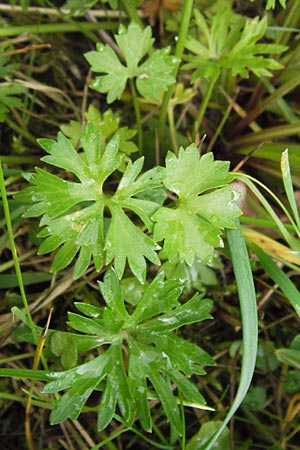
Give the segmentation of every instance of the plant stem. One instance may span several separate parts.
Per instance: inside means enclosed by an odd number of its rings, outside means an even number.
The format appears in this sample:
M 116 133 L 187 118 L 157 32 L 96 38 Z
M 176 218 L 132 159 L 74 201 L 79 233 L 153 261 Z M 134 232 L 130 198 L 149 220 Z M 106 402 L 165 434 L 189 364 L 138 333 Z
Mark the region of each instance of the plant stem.
M 176 155 L 178 155 L 178 144 L 176 138 L 176 131 L 174 121 L 174 109 L 172 108 L 168 108 L 168 120 L 169 122 L 170 134 L 172 145 L 173 150 Z
M 35 327 L 31 315 L 29 305 L 27 300 L 19 262 L 17 253 L 14 241 L 14 235 L 10 215 L 9 207 L 6 192 L 3 173 L 2 167 L 2 163 L 0 160 L 0 188 L 2 199 L 4 214 L 6 222 L 7 230 L 14 264 L 19 286 L 21 296 L 24 306 L 30 328 L 34 339 L 37 344 L 37 339 Z
M 253 109 L 248 113 L 246 117 L 236 124 L 234 128 L 228 134 L 227 139 L 232 139 L 236 136 L 241 134 L 241 132 L 263 112 L 268 108 L 271 103 L 275 103 L 276 101 L 284 96 L 290 92 L 294 89 L 299 85 L 300 81 L 298 73 L 296 75 L 288 79 L 288 81 L 284 83 L 278 88 L 272 94 L 265 98 Z
M 121 0 L 121 3 L 123 7 L 130 19 L 132 21 L 136 22 L 142 29 L 144 28 L 144 24 L 139 15 L 136 7 L 134 7 L 130 1 Z
M 99 24 L 99 22 L 95 23 L 91 22 L 85 23 L 87 22 L 74 22 L 72 23 L 61 23 L 39 24 L 31 24 L 18 26 L 4 27 L 0 29 L 0 37 L 5 37 L 19 35 L 23 33 L 35 34 L 56 33 L 72 32 L 77 31 L 82 31 L 86 33 L 91 30 L 98 30 L 100 26 L 103 29 L 109 29 L 112 27 L 108 24 L 104 23 Z M 90 32 L 88 37 L 90 37 L 95 43 L 100 40 Z
M 39 162 L 40 158 L 36 156 L 28 155 L 21 156 L 17 155 L 8 155 L 10 156 L 4 155 L 0 155 L 0 160 L 1 158 L 2 163 L 6 163 L 12 165 L 17 164 L 15 165 L 24 164 L 33 165 Z M 35 143 L 36 145 L 36 141 L 35 139 Z
M 240 180 L 248 186 L 258 199 L 272 218 L 275 224 L 276 224 L 282 235 L 293 251 L 299 252 L 300 246 L 297 239 L 294 238 L 287 230 L 285 226 L 275 212 L 263 195 L 259 191 L 254 184 L 254 182 L 264 189 L 277 203 L 283 211 L 286 216 L 289 220 L 292 225 L 294 230 L 298 235 L 300 237 L 299 231 L 296 224 L 293 219 L 284 205 L 276 195 L 262 183 L 254 178 L 248 175 L 236 173 L 235 178 Z
M 300 126 L 299 122 L 295 124 L 280 125 L 264 129 L 260 131 L 253 133 L 249 133 L 242 135 L 238 138 L 231 141 L 230 148 L 242 148 L 248 146 L 257 145 L 263 142 L 273 141 L 276 142 L 276 140 L 283 139 L 283 138 L 300 134 Z
M 194 140 L 196 135 L 198 131 L 202 121 L 204 115 L 206 111 L 209 100 L 210 100 L 213 89 L 218 77 L 213 77 L 210 81 L 204 97 L 202 101 L 198 112 L 194 123 L 193 138 Z
M 182 15 L 182 19 L 180 25 L 174 56 L 180 59 L 182 58 L 183 53 L 188 32 L 192 10 L 193 4 L 193 0 L 185 0 Z M 166 93 L 164 95 L 160 111 L 159 119 L 158 124 L 158 136 L 159 140 L 160 148 L 163 148 L 164 140 L 164 132 L 167 113 L 169 101 L 172 95 L 174 86 L 170 86 Z M 179 63 L 175 68 L 173 74 L 174 78 L 176 78 L 179 70 Z
M 6 116 L 5 121 L 10 128 L 14 130 L 17 134 L 22 136 L 30 142 L 36 145 L 37 145 L 37 142 L 35 137 L 25 128 L 23 128 L 18 125 L 8 117 L 7 118 Z
M 222 130 L 224 125 L 227 120 L 232 109 L 232 105 L 230 104 L 229 104 L 213 136 L 209 143 L 208 147 L 207 148 L 207 152 L 210 152 L 212 149 L 216 141 Z
M 129 80 L 132 96 L 133 104 L 136 117 L 137 127 L 138 144 L 140 156 L 141 155 L 143 154 L 143 141 L 142 126 L 140 110 L 138 102 L 136 89 L 135 86 L 133 79 Z

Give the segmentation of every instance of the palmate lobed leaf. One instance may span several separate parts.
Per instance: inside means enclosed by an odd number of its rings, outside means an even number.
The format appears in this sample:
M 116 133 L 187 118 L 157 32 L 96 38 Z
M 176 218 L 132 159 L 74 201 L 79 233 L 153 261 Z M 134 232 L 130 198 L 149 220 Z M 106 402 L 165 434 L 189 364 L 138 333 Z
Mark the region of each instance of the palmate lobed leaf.
M 11 108 L 14 108 L 22 106 L 23 102 L 19 96 L 27 91 L 26 87 L 16 84 L 11 81 L 5 81 L 0 84 L 0 122 L 4 122 L 7 114 Z M 9 56 L 0 56 L 0 79 L 7 79 L 11 78 L 14 70 L 18 68 L 18 64 L 6 64 L 9 60 Z M 4 44 L 1 48 L 2 54 L 6 54 L 6 50 L 11 50 L 10 44 Z
M 26 88 L 21 86 L 16 86 L 11 84 L 4 86 L 0 85 L 0 122 L 4 122 L 7 114 L 10 109 L 20 107 L 23 105 L 23 101 L 17 96 L 26 92 Z
M 45 238 L 38 251 L 41 255 L 57 250 L 51 268 L 53 272 L 69 266 L 77 254 L 74 272 L 74 278 L 79 278 L 93 260 L 97 272 L 106 264 L 113 263 L 120 279 L 127 265 L 142 284 L 146 277 L 146 259 L 156 265 L 161 265 L 157 252 L 163 240 L 163 249 L 169 261 L 177 258 L 191 266 L 196 258 L 209 262 L 213 259 L 214 247 L 223 245 L 221 236 L 225 228 L 235 228 L 234 220 L 241 213 L 235 202 L 235 194 L 228 184 L 235 178 L 229 171 L 229 163 L 225 161 L 215 161 L 211 152 L 200 157 L 196 145 L 192 144 L 185 149 L 181 148 L 177 156 L 170 151 L 166 156 L 166 167 L 156 167 L 141 174 L 143 166 L 143 157 L 131 163 L 118 149 L 118 133 L 106 144 L 101 132 L 89 122 L 81 139 L 81 151 L 77 152 L 69 139 L 59 132 L 57 141 L 49 139 L 39 140 L 43 147 L 49 154 L 42 159 L 74 174 L 78 180 L 66 180 L 37 167 L 35 173 L 25 175 L 31 186 L 16 194 L 16 198 L 30 205 L 24 215 L 28 217 L 41 216 L 39 237 Z M 107 180 L 122 165 L 124 172 L 114 192 Z M 178 196 L 174 206 L 162 206 L 167 190 Z M 140 220 L 153 235 L 148 234 L 137 224 Z
M 258 77 L 265 76 L 272 76 L 272 71 L 282 68 L 282 65 L 272 57 L 272 55 L 281 53 L 286 50 L 286 46 L 266 43 L 256 43 L 262 39 L 267 29 L 267 21 L 266 17 L 262 18 L 247 19 L 232 12 L 228 3 L 221 0 L 215 6 L 215 13 L 206 19 L 198 10 L 195 10 L 195 20 L 200 33 L 200 38 L 189 36 L 185 47 L 196 55 L 186 57 L 187 62 L 184 67 L 186 69 L 196 69 L 191 77 L 191 83 L 200 77 L 205 77 L 217 78 L 222 68 L 226 68 L 230 70 L 233 76 L 239 75 L 244 78 L 248 78 L 251 71 Z
M 107 102 L 110 103 L 120 98 L 129 79 L 135 79 L 138 92 L 144 97 L 159 100 L 162 92 L 166 90 L 168 86 L 174 83 L 175 79 L 172 74 L 175 68 L 179 63 L 179 59 L 174 56 L 169 56 L 170 47 L 153 51 L 151 55 L 143 62 L 142 62 L 146 55 L 153 45 L 154 40 L 151 36 L 151 27 L 146 27 L 143 31 L 138 24 L 131 22 L 127 29 L 121 24 L 118 35 L 115 35 L 115 39 L 122 53 L 125 60 L 125 66 L 119 59 L 109 45 L 97 44 L 96 51 L 92 51 L 85 54 L 85 57 L 91 66 L 91 71 L 101 73 L 106 75 L 97 76 L 90 86 L 101 93 L 107 93 Z
M 55 272 L 68 266 L 78 253 L 73 276 L 77 279 L 88 267 L 92 259 L 98 272 L 107 263 L 114 262 L 118 274 L 121 279 L 127 261 L 134 274 L 142 283 L 145 279 L 146 271 L 145 257 L 158 266 L 160 261 L 156 253 L 157 247 L 154 241 L 137 227 L 129 215 L 128 210 L 139 217 L 149 230 L 154 226 L 151 217 L 160 205 L 154 201 L 136 198 L 133 196 L 162 187 L 163 172 L 161 168 L 155 168 L 141 175 L 143 157 L 133 163 L 129 160 L 125 163 L 124 154 L 118 150 L 119 141 L 117 132 L 106 145 L 101 132 L 89 122 L 81 138 L 82 151 L 77 152 L 70 141 L 60 132 L 56 141 L 51 139 L 43 139 L 39 141 L 48 154 L 42 159 L 48 163 L 66 170 L 77 177 L 76 181 L 66 180 L 36 167 L 36 173 L 24 175 L 33 184 L 16 195 L 18 199 L 30 205 L 24 215 L 28 217 L 42 216 L 40 224 L 43 228 L 39 234 L 44 239 L 38 253 L 43 254 L 59 249 L 54 257 L 51 269 Z M 125 171 L 114 193 L 106 181 L 121 165 L 125 164 Z
M 87 112 L 85 113 L 85 117 L 88 123 L 93 126 L 96 130 L 100 132 L 104 140 L 112 136 L 117 133 L 119 140 L 119 147 L 120 151 L 128 155 L 137 151 L 138 149 L 136 145 L 132 140 L 136 133 L 136 129 L 131 129 L 126 126 L 124 127 L 119 127 L 120 118 L 115 115 L 111 109 L 105 111 L 102 116 L 99 110 L 92 105 L 90 105 Z M 68 124 L 59 126 L 64 135 L 69 138 L 73 146 L 77 146 L 80 142 L 80 138 L 82 134 L 82 123 L 72 120 Z M 81 139 L 82 146 L 84 144 L 83 140 Z
M 77 304 L 78 309 L 89 317 L 84 317 L 79 314 L 69 313 L 68 325 L 85 334 L 91 333 L 95 342 L 99 336 L 99 346 L 106 344 L 100 355 L 93 360 L 68 370 L 48 374 L 49 382 L 44 389 L 44 393 L 53 393 L 66 390 L 51 412 L 50 420 L 53 425 L 69 418 L 76 419 L 82 410 L 85 403 L 95 388 L 103 391 L 98 411 L 98 428 L 103 430 L 113 418 L 117 407 L 126 423 L 130 426 L 136 412 L 143 427 L 150 432 L 152 425 L 149 402 L 154 392 L 161 402 L 172 426 L 180 435 L 182 427 L 178 404 L 170 385 L 176 383 L 178 389 L 187 401 L 204 405 L 205 401 L 194 385 L 187 379 L 192 373 L 205 374 L 203 366 L 214 364 L 212 358 L 200 347 L 175 335 L 173 331 L 188 323 L 211 318 L 209 311 L 212 306 L 212 301 L 195 296 L 189 301 L 181 305 L 178 298 L 182 288 L 179 280 L 164 280 L 164 273 L 159 273 L 146 289 L 139 303 L 131 315 L 127 312 L 124 296 L 116 272 L 109 268 L 99 286 L 106 304 L 106 308 Z M 59 340 L 56 348 L 53 340 L 53 353 L 61 354 L 61 344 Z M 159 327 L 158 323 L 171 323 L 173 314 L 177 324 Z M 107 337 L 103 336 L 106 329 Z
M 154 239 L 159 242 L 164 241 L 163 249 L 169 260 L 173 261 L 176 257 L 191 266 L 196 257 L 208 262 L 213 258 L 214 247 L 223 245 L 221 237 L 224 228 L 235 228 L 234 218 L 238 217 L 241 213 L 234 201 L 235 195 L 231 187 L 226 185 L 233 180 L 233 174 L 229 173 L 229 163 L 224 161 L 215 161 L 211 152 L 200 157 L 196 145 L 192 144 L 185 149 L 181 148 L 177 156 L 169 151 L 166 160 L 166 167 L 164 185 L 178 197 L 174 207 L 162 207 L 151 217 L 155 221 L 154 232 Z
M 164 181 L 164 185 L 171 191 L 180 197 L 186 197 L 192 195 L 197 195 L 207 190 L 223 186 L 227 184 L 233 180 L 233 175 L 228 172 L 229 168 L 229 161 L 215 161 L 212 153 L 204 154 L 200 159 L 198 147 L 194 144 L 190 144 L 186 149 L 180 148 L 178 158 L 173 152 L 168 152 L 166 159 L 166 173 Z

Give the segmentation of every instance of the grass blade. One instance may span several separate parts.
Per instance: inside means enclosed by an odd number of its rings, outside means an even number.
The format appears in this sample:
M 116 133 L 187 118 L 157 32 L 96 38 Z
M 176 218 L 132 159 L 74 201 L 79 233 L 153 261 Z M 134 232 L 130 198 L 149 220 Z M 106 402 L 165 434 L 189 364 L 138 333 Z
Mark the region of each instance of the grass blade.
M 208 450 L 212 449 L 218 438 L 241 404 L 249 388 L 255 368 L 257 350 L 258 330 L 257 319 L 256 298 L 250 262 L 244 238 L 241 232 L 240 224 L 237 220 L 237 229 L 228 229 L 227 234 L 238 291 L 239 297 L 242 320 L 243 334 L 242 361 L 241 374 L 239 386 L 234 400 L 227 415 L 218 431 L 208 443 L 203 446 L 198 450 Z
M 290 169 L 288 153 L 288 149 L 287 149 L 282 153 L 281 160 L 281 167 L 282 177 L 286 194 L 297 225 L 298 229 L 300 229 L 300 222 L 298 210 L 295 198 L 292 179 Z
M 264 270 L 279 287 L 285 295 L 296 312 L 299 318 L 300 316 L 300 293 L 295 286 L 291 281 L 287 275 L 279 268 L 269 255 L 260 248 L 254 244 L 252 247 L 260 262 Z

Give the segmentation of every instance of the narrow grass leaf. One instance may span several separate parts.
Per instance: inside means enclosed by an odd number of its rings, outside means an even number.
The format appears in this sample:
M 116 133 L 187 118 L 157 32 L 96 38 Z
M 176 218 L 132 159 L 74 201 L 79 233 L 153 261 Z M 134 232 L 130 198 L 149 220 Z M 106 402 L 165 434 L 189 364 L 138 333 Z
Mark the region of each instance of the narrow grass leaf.
M 295 368 L 299 370 L 300 368 L 300 351 L 298 350 L 293 349 L 289 348 L 283 348 L 276 350 L 276 355 L 279 361 L 287 365 Z
M 284 185 L 285 191 L 291 208 L 298 228 L 300 231 L 300 221 L 299 214 L 295 198 L 292 179 L 290 169 L 289 158 L 288 153 L 288 149 L 287 149 L 282 153 L 281 160 L 281 166 L 282 178 Z
M 220 428 L 210 441 L 201 446 L 198 450 L 208 450 L 212 449 L 228 423 L 231 419 L 241 404 L 249 388 L 255 368 L 257 349 L 258 334 L 256 298 L 250 262 L 245 242 L 241 230 L 239 222 L 236 221 L 237 229 L 228 229 L 227 234 L 238 291 L 242 318 L 243 334 L 242 360 L 241 375 L 238 390 L 232 405 Z
M 42 370 L 25 369 L 5 368 L 0 368 L 0 377 L 3 377 L 7 378 L 7 377 L 19 379 L 24 379 L 35 380 L 46 381 L 48 380 L 47 373 L 46 371 Z
M 254 244 L 252 247 L 260 262 L 262 266 L 265 271 L 280 288 L 287 298 L 297 313 L 298 317 L 300 317 L 300 293 L 298 290 L 288 277 L 273 261 L 271 257 L 260 248 Z

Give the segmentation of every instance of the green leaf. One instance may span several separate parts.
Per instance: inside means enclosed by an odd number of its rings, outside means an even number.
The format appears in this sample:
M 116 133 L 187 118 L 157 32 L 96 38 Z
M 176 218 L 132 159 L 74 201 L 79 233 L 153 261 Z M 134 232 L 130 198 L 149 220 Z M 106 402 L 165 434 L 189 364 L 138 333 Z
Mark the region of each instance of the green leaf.
M 39 254 L 45 254 L 57 249 L 51 268 L 52 271 L 60 270 L 70 265 L 77 254 L 77 258 L 74 270 L 74 277 L 79 278 L 93 260 L 97 272 L 106 264 L 115 260 L 115 265 L 118 276 L 122 276 L 127 260 L 133 272 L 142 283 L 145 279 L 146 271 L 145 257 L 158 266 L 160 262 L 156 252 L 157 244 L 135 224 L 135 217 L 131 219 L 129 211 L 138 216 L 150 232 L 153 227 L 152 215 L 160 207 L 158 202 L 133 197 L 142 193 L 161 189 L 164 172 L 162 168 L 154 168 L 140 175 L 143 164 L 143 157 L 133 163 L 130 161 L 124 162 L 124 155 L 119 150 L 119 136 L 117 131 L 107 144 L 102 134 L 93 124 L 88 123 L 81 137 L 80 151 L 76 150 L 69 139 L 59 131 L 57 141 L 50 139 L 40 139 L 39 142 L 48 154 L 42 160 L 75 175 L 78 180 L 67 180 L 37 168 L 35 173 L 24 175 L 33 184 L 15 195 L 18 199 L 29 205 L 24 215 L 28 217 L 42 216 L 40 224 L 43 228 L 39 234 L 40 238 L 45 238 L 39 249 Z M 108 179 L 122 164 L 125 168 L 123 176 L 118 187 L 113 189 Z M 108 211 L 111 215 L 111 219 L 105 217 Z
M 125 372 L 122 349 L 122 345 L 118 345 L 113 348 L 114 350 L 111 355 L 111 360 L 113 363 L 113 368 L 108 375 L 108 379 L 111 378 L 112 385 L 116 392 L 117 402 L 121 413 L 128 425 L 130 425 L 133 419 L 134 405 L 134 400 L 131 395 L 128 379 Z
M 173 152 L 168 152 L 166 159 L 166 175 L 164 180 L 164 184 L 168 189 L 176 194 L 179 198 L 194 195 L 198 195 L 209 189 L 221 187 L 229 183 L 233 180 L 233 175 L 228 172 L 229 168 L 229 162 L 225 161 L 214 161 L 213 153 L 208 153 L 200 157 L 198 148 L 195 144 L 191 144 L 186 149 L 180 148 L 178 158 Z
M 193 264 L 190 266 L 183 262 L 183 263 L 176 259 L 171 262 L 167 261 L 162 264 L 161 268 L 165 273 L 167 278 L 176 278 L 184 281 L 184 292 L 188 294 L 192 293 L 196 290 L 201 291 L 203 290 L 205 286 L 217 286 L 218 282 L 215 270 L 216 268 L 220 268 L 220 266 L 216 264 L 219 258 L 215 254 L 215 259 L 209 266 L 204 262 L 200 259 L 196 258 Z
M 191 267 L 196 257 L 209 262 L 213 259 L 214 246 L 222 246 L 221 234 L 224 228 L 235 228 L 234 219 L 240 215 L 240 211 L 234 201 L 234 194 L 230 186 L 225 186 L 233 180 L 233 175 L 228 172 L 229 163 L 224 161 L 214 161 L 212 153 L 207 153 L 200 158 L 196 145 L 192 144 L 185 149 L 181 148 L 178 157 L 169 151 L 166 160 L 166 174 L 163 182 L 166 187 L 178 197 L 174 207 L 169 208 L 165 207 L 160 208 L 151 218 L 156 222 L 154 229 L 154 240 L 159 241 L 164 240 L 164 251 L 169 260 L 173 260 L 178 256 L 181 262 L 185 261 Z M 212 193 L 203 194 L 205 191 L 215 189 Z
M 74 304 L 77 310 L 82 313 L 93 318 L 101 318 L 103 315 L 103 308 L 101 308 L 97 306 L 91 304 L 79 302 L 75 302 Z
M 101 401 L 100 405 L 99 405 L 97 425 L 98 430 L 103 430 L 109 424 L 113 417 L 115 411 L 116 405 L 116 391 L 112 381 L 113 381 L 110 375 L 107 380 Z
M 198 37 L 189 36 L 186 44 L 186 48 L 196 55 L 184 57 L 189 62 L 183 66 L 186 69 L 196 69 L 191 78 L 191 83 L 201 77 L 209 77 L 215 80 L 220 74 L 222 69 L 225 68 L 231 71 L 232 76 L 239 75 L 244 78 L 249 78 L 249 72 L 253 72 L 257 77 L 266 76 L 273 76 L 271 71 L 281 69 L 282 65 L 271 56 L 282 53 L 287 48 L 281 45 L 264 43 L 264 44 L 256 43 L 263 38 L 267 28 L 267 21 L 266 17 L 261 19 L 257 18 L 249 19 L 236 14 L 232 11 L 229 3 L 225 1 L 220 1 L 215 4 L 214 13 L 205 18 L 196 8 L 194 12 L 196 24 L 198 29 Z M 271 57 L 267 57 L 268 53 Z
M 20 107 L 23 103 L 19 95 L 26 92 L 28 88 L 13 83 L 12 78 L 12 72 L 18 68 L 18 65 L 14 64 L 8 64 L 8 57 L 4 56 L 0 56 L 0 79 L 12 79 L 9 81 L 0 83 L 0 122 L 4 122 L 7 114 L 10 109 Z M 11 46 L 4 43 L 1 47 L 1 51 L 4 53 L 11 50 Z
M 67 0 L 66 2 L 61 9 L 63 14 L 65 14 L 69 17 L 77 16 L 81 16 L 83 15 L 97 3 L 97 0 Z M 66 14 L 66 10 L 68 11 Z
M 150 409 L 148 400 L 147 395 L 147 388 L 146 375 L 140 362 L 141 357 L 139 347 L 132 342 L 129 343 L 130 347 L 130 356 L 128 368 L 128 374 L 130 379 L 133 398 L 135 399 L 136 405 L 139 421 L 145 430 L 149 432 L 152 430 L 152 423 Z
M 106 73 L 109 75 L 97 77 L 95 81 L 92 82 L 91 87 L 101 93 L 108 93 L 107 98 L 107 103 L 109 104 L 121 97 L 126 85 L 128 77 L 128 73 L 125 67 L 120 62 L 113 50 L 108 45 L 104 45 L 99 43 L 96 47 L 96 51 L 92 51 L 85 54 L 85 57 L 91 66 L 91 70 L 95 72 Z
M 72 145 L 75 147 L 78 145 L 82 132 L 82 124 L 79 122 L 72 120 L 71 120 L 69 124 L 63 125 L 60 126 L 60 129 L 64 135 L 70 139 Z
M 23 102 L 18 96 L 26 91 L 26 87 L 11 84 L 5 85 L 1 84 L 0 87 L 0 122 L 4 122 L 6 115 L 10 109 L 15 108 L 22 106 Z M 0 62 L 1 64 L 1 57 Z
M 85 347 L 80 340 L 90 334 L 90 343 L 106 347 L 99 350 L 100 355 L 91 361 L 62 372 L 51 372 L 47 376 L 50 381 L 44 388 L 44 393 L 53 393 L 66 390 L 55 406 L 51 414 L 51 423 L 55 424 L 68 418 L 77 418 L 91 392 L 95 389 L 103 391 L 98 411 L 98 429 L 104 429 L 114 417 L 117 407 L 127 425 L 131 425 L 135 414 L 138 413 L 141 425 L 150 432 L 152 425 L 149 399 L 157 398 L 161 401 L 168 420 L 177 433 L 181 433 L 182 428 L 177 399 L 174 395 L 171 386 L 175 383 L 179 392 L 193 405 L 206 403 L 204 399 L 195 386 L 186 378 L 194 374 L 205 374 L 203 366 L 214 363 L 213 359 L 198 346 L 175 335 L 172 331 L 195 320 L 203 320 L 210 317 L 208 311 L 212 305 L 211 301 L 196 296 L 181 306 L 178 299 L 182 286 L 178 280 L 165 280 L 162 272 L 158 274 L 142 295 L 140 302 L 131 314 L 127 312 L 120 283 L 114 269 L 110 268 L 105 274 L 103 280 L 99 285 L 106 307 L 102 308 L 87 304 L 77 303 L 78 310 L 89 317 L 85 317 L 70 312 L 68 325 L 87 335 L 71 335 L 80 349 Z M 63 333 L 54 339 L 53 348 L 57 355 L 67 350 L 68 344 Z M 177 325 L 165 326 L 155 330 L 160 317 L 172 323 L 172 311 Z
M 215 365 L 214 360 L 202 349 L 193 343 L 185 340 L 173 334 L 153 333 L 152 331 L 151 338 L 153 342 L 172 362 L 173 367 L 189 376 L 193 373 L 201 375 L 206 374 L 202 366 L 211 365 Z M 141 332 L 141 337 L 144 335 Z
M 156 244 L 145 234 L 137 227 L 133 223 L 123 211 L 120 207 L 110 205 L 110 209 L 112 216 L 110 226 L 107 235 L 105 244 L 106 256 L 106 264 L 109 264 L 114 258 L 114 265 L 119 278 L 121 278 L 124 272 L 126 260 L 128 260 L 129 267 L 140 282 L 145 281 L 146 271 L 146 264 L 145 257 L 154 264 L 160 265 L 160 261 L 156 253 Z
M 179 64 L 180 60 L 174 56 L 169 56 L 170 47 L 160 50 L 156 50 L 139 68 L 137 75 L 136 85 L 138 91 L 144 98 L 148 97 L 155 100 L 160 100 L 162 92 L 167 89 L 165 88 L 175 82 L 174 76 L 172 76 L 175 66 Z
M 119 129 L 119 118 L 113 113 L 112 109 L 108 109 L 102 114 L 97 108 L 90 104 L 88 110 L 85 114 L 86 120 L 94 126 L 97 130 L 101 132 L 104 137 L 106 138 L 112 135 Z
M 159 314 L 166 310 L 176 307 L 178 304 L 178 298 L 181 293 L 182 289 L 181 283 L 177 279 L 164 281 L 164 273 L 160 272 L 154 279 L 143 294 L 132 315 L 132 317 L 137 323 Z
M 266 9 L 266 10 L 273 9 L 275 8 L 276 0 L 267 0 Z M 285 9 L 286 7 L 286 0 L 279 0 L 280 5 Z
M 118 35 L 115 36 L 116 41 L 124 56 L 128 70 L 129 77 L 132 78 L 136 73 L 138 65 L 141 60 L 145 56 L 152 46 L 154 40 L 151 36 L 151 27 L 149 26 L 142 30 L 139 25 L 132 21 L 129 25 L 127 31 L 124 25 L 120 25 Z
M 124 302 L 123 293 L 122 289 L 118 281 L 115 271 L 113 270 L 108 271 L 105 278 L 105 282 L 99 282 L 100 291 L 104 298 L 107 305 L 114 315 L 116 319 L 122 318 L 127 320 L 128 314 Z
M 205 261 L 210 262 L 213 256 L 214 246 L 223 246 L 220 237 L 221 232 L 202 220 L 186 208 L 178 206 L 178 209 L 160 208 L 153 216 L 154 221 L 156 221 L 154 228 L 154 240 L 159 242 L 164 240 L 163 251 L 170 261 L 174 261 L 178 256 L 181 263 L 184 262 L 191 266 L 194 262 L 196 256 Z
M 227 236 L 231 254 L 238 290 L 242 319 L 243 335 L 242 358 L 241 374 L 238 389 L 232 404 L 222 424 L 218 430 L 208 442 L 198 447 L 199 450 L 210 450 L 212 449 L 228 423 L 233 416 L 245 397 L 250 386 L 255 368 L 257 350 L 258 334 L 258 324 L 256 298 L 251 268 L 248 254 L 245 242 L 241 232 L 239 223 L 237 221 L 237 228 L 227 230 Z
M 204 443 L 209 441 L 211 437 L 215 434 L 222 424 L 222 421 L 211 421 L 202 425 L 198 433 L 193 436 L 186 446 L 186 450 L 201 450 Z M 225 428 L 217 440 L 214 445 L 214 450 L 230 450 L 230 436 L 229 429 Z
M 296 350 L 291 348 L 282 348 L 275 351 L 276 355 L 279 361 L 287 365 L 295 368 L 299 370 L 300 368 L 300 350 Z
M 299 392 L 300 386 L 300 374 L 299 370 L 289 370 L 286 376 L 284 386 L 284 391 L 288 393 L 295 393 Z
M 284 185 L 285 192 L 297 226 L 298 230 L 300 230 L 300 219 L 294 191 L 292 178 L 290 168 L 288 149 L 286 149 L 281 156 L 281 168 L 282 178 Z
M 139 327 L 139 332 L 148 331 L 155 331 L 159 333 L 176 329 L 184 325 L 200 321 L 206 319 L 212 318 L 209 312 L 211 310 L 213 302 L 208 300 L 202 301 L 201 295 L 196 295 L 183 305 L 178 306 L 174 309 L 168 313 L 163 314 L 158 318 L 147 321 L 146 323 Z
M 80 413 L 86 401 L 89 397 L 95 388 L 99 381 L 97 377 L 93 378 L 77 379 L 72 386 L 57 402 L 55 406 L 50 415 L 50 424 L 54 425 L 62 422 L 69 418 L 76 420 Z
M 106 336 L 105 341 L 110 342 L 109 336 L 103 325 L 103 323 L 101 324 L 98 319 L 90 318 L 86 318 L 74 313 L 68 312 L 68 325 L 74 329 L 78 331 L 92 334 L 97 335 L 99 340 L 99 336 Z
M 175 429 L 180 436 L 182 430 L 180 416 L 178 407 L 175 399 L 172 393 L 170 382 L 163 377 L 158 373 L 152 369 L 151 365 L 149 365 L 148 371 L 147 375 L 149 379 L 154 387 L 158 395 L 168 419 Z
M 109 45 L 97 44 L 96 51 L 92 51 L 85 54 L 87 60 L 91 66 L 91 71 L 107 74 L 105 75 L 97 76 L 90 86 L 101 93 L 107 93 L 107 102 L 110 103 L 120 98 L 126 86 L 128 79 L 136 79 L 136 85 L 139 92 L 142 96 L 155 99 L 159 99 L 162 91 L 164 91 L 176 81 L 172 75 L 173 70 L 179 63 L 178 58 L 169 55 L 170 48 L 154 50 L 149 57 L 140 65 L 139 64 L 145 57 L 148 52 L 151 48 L 154 40 L 151 36 L 151 27 L 146 27 L 143 31 L 138 24 L 131 22 L 127 29 L 121 24 L 118 35 L 115 36 L 116 41 L 125 59 L 125 67 L 120 61 Z
M 47 374 L 48 379 L 52 380 L 44 387 L 43 392 L 46 393 L 55 393 L 66 389 L 71 388 L 76 380 L 79 382 L 84 379 L 95 378 L 100 382 L 102 378 L 106 375 L 107 371 L 107 365 L 109 361 L 109 352 L 106 352 L 92 360 L 79 366 L 73 368 L 66 371 L 56 372 L 51 372 Z
M 61 356 L 61 363 L 64 369 L 69 369 L 75 366 L 77 362 L 78 357 L 78 353 L 76 339 L 73 338 L 71 333 L 54 332 L 51 337 L 50 344 L 50 348 L 53 353 L 57 356 Z
M 250 409 L 254 411 L 261 411 L 264 409 L 265 403 L 267 399 L 266 389 L 264 387 L 260 386 L 253 386 L 255 387 L 250 387 L 250 388 L 243 402 L 243 406 Z
M 300 318 L 300 293 L 299 291 L 283 270 L 278 267 L 273 261 L 271 257 L 260 248 L 253 243 L 251 246 L 258 257 L 260 262 L 262 266 L 265 271 L 280 288 L 287 298 L 297 314 Z
M 200 393 L 195 385 L 178 370 L 171 369 L 167 369 L 165 372 L 169 377 L 172 380 L 176 383 L 178 389 L 187 401 L 194 404 L 195 403 L 205 405 L 206 403 L 205 399 Z

